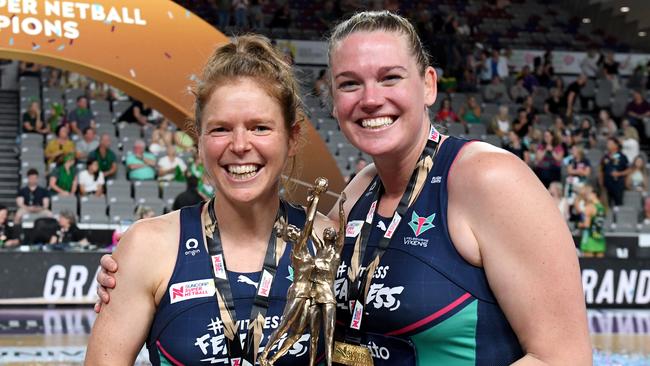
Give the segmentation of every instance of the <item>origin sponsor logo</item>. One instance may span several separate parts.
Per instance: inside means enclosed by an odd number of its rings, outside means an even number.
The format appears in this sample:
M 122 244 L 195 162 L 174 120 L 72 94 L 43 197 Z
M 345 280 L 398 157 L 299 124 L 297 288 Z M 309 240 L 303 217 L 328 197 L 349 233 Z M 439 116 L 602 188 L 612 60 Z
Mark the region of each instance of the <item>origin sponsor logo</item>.
M 426 248 L 428 245 L 428 239 L 423 239 L 411 237 L 405 237 L 404 240 L 404 244 L 407 245 L 414 246 L 418 246 Z
M 433 178 L 432 176 L 431 184 L 437 184 L 441 183 L 442 179 L 442 177 L 440 176 L 434 176 Z
M 201 279 L 203 280 L 198 280 L 173 284 L 170 287 L 170 292 L 169 290 L 171 304 L 191 299 L 213 296 L 215 292 L 214 280 L 210 279 Z
M 199 253 L 200 253 L 200 249 L 198 249 L 198 244 L 199 246 L 198 240 L 194 238 L 191 238 L 186 241 L 185 245 L 187 250 L 184 252 L 185 256 L 190 255 L 194 256 Z

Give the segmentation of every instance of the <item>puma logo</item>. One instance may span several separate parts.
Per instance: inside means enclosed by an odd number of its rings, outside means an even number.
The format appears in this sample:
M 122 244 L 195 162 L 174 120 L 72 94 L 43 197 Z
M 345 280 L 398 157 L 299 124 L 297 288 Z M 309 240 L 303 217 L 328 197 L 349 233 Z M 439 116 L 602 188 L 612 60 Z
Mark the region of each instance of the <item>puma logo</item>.
M 385 223 L 383 221 L 379 221 L 377 225 L 377 226 L 380 230 L 385 231 L 387 230 Z
M 237 283 L 241 282 L 252 286 L 256 288 L 257 288 L 258 284 L 258 283 L 253 281 L 249 278 L 248 277 L 243 275 L 240 275 L 239 274 Z

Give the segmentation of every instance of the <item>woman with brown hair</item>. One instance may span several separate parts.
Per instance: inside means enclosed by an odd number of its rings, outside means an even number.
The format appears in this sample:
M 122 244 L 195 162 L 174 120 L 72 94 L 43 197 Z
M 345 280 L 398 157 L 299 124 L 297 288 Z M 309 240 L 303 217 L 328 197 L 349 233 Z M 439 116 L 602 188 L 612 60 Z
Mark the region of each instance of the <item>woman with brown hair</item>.
M 291 175 L 289 162 L 296 155 L 302 122 L 298 89 L 290 68 L 265 38 L 254 36 L 243 36 L 216 50 L 210 58 L 195 89 L 195 126 L 198 137 L 198 150 L 205 166 L 205 173 L 216 189 L 214 197 L 207 203 L 188 207 L 160 216 L 135 222 L 121 239 L 114 256 L 120 267 L 114 278 L 120 283 L 111 293 L 111 300 L 102 310 L 94 326 L 85 362 L 94 365 L 132 364 L 144 342 L 148 347 L 150 360 L 154 365 L 211 363 L 254 364 L 274 328 L 278 325 L 292 276 L 290 261 L 291 244 L 276 233 L 279 221 L 301 227 L 305 221 L 305 210 L 284 202 L 279 195 L 282 173 Z M 309 334 L 304 334 L 277 365 L 306 364 Z M 315 231 L 322 233 L 326 222 L 322 214 L 315 222 Z

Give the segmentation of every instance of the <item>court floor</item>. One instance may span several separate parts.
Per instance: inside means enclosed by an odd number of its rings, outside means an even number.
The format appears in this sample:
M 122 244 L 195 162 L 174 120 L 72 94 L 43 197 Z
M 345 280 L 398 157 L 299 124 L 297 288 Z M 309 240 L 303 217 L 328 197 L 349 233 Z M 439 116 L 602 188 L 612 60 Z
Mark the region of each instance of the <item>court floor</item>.
M 0 365 L 78 365 L 83 363 L 85 348 L 96 314 L 89 308 L 0 308 Z M 646 366 L 650 365 L 650 310 L 589 310 L 588 315 L 589 325 L 594 351 L 594 365 L 615 365 Z M 146 354 L 141 351 L 137 364 L 148 365 Z

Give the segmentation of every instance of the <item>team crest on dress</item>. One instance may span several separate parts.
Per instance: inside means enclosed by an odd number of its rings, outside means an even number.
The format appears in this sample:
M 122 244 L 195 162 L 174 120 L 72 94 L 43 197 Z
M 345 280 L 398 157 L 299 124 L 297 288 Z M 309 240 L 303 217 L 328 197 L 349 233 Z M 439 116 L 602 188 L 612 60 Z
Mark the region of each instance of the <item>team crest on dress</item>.
M 434 227 L 433 222 L 435 218 L 436 214 L 434 213 L 427 217 L 421 217 L 413 210 L 411 220 L 409 223 L 409 225 L 413 231 L 416 237 L 430 229 Z

